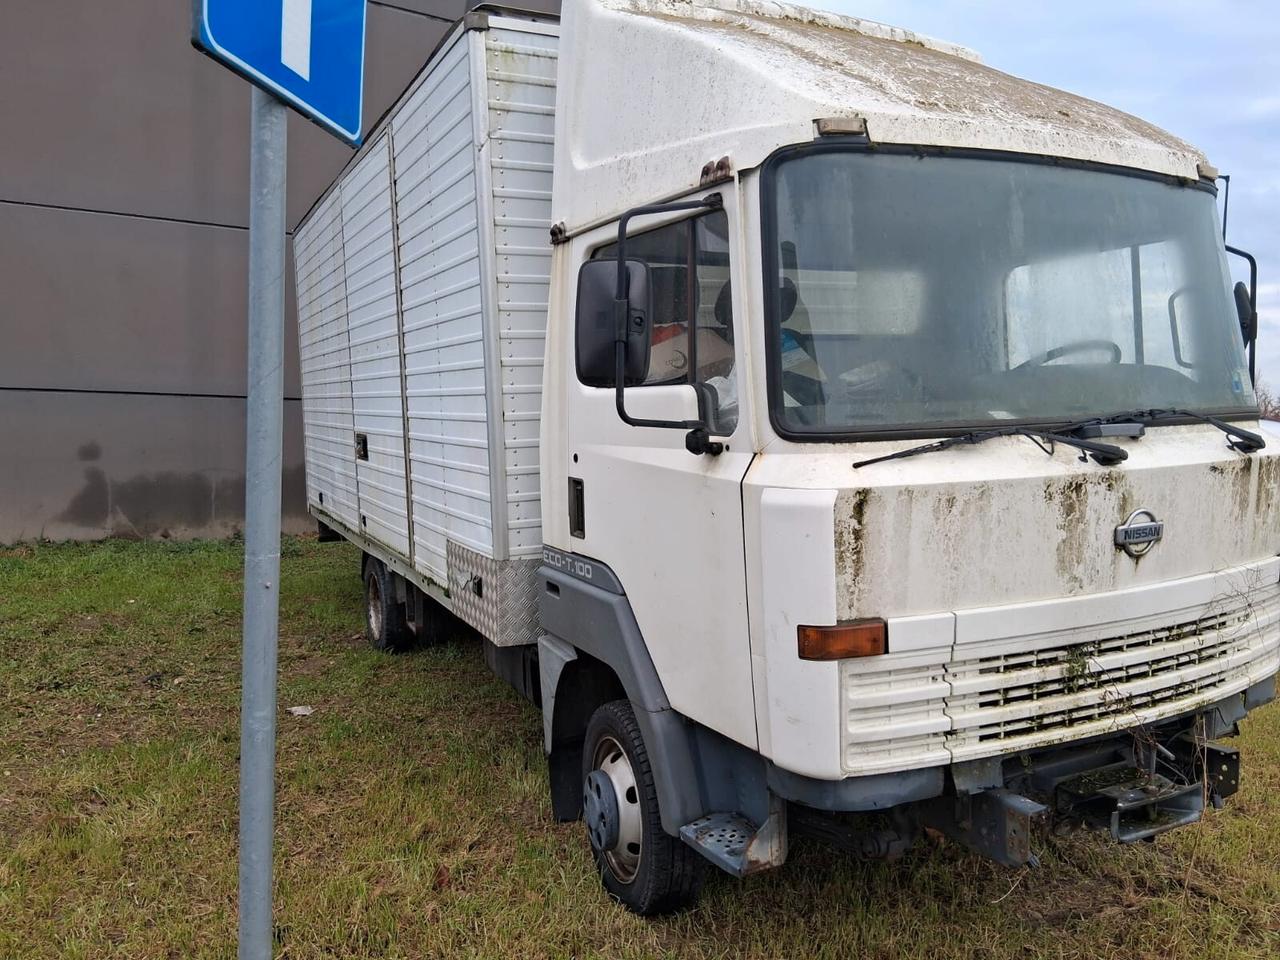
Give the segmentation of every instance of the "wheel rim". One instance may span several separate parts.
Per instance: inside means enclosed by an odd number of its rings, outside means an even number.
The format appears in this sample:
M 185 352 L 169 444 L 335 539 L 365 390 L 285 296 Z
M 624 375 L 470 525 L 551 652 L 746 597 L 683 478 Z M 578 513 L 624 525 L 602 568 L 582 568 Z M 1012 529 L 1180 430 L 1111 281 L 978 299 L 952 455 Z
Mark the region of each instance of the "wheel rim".
M 367 592 L 367 621 L 371 636 L 376 640 L 380 639 L 382 635 L 382 601 L 380 586 L 377 575 L 370 577 Z
M 610 847 L 598 851 L 616 878 L 623 883 L 632 882 L 638 870 L 642 853 L 643 823 L 639 801 L 639 791 L 634 771 L 626 752 L 615 737 L 606 735 L 598 741 L 593 752 L 592 772 L 601 772 L 612 786 L 616 803 L 609 805 L 616 810 L 617 823 L 616 840 Z M 614 839 L 612 830 L 608 830 L 609 839 Z M 594 778 L 596 784 L 601 778 Z

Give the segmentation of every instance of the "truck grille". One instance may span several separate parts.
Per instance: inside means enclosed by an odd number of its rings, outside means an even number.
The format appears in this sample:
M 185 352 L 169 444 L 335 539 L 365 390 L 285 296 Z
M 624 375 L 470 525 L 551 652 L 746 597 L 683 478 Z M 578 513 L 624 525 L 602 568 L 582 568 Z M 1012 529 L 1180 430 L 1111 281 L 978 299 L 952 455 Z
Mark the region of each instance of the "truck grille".
M 1096 641 L 951 662 L 946 674 L 952 685 L 946 708 L 954 726 L 947 738 L 952 748 L 988 741 L 1037 739 L 1068 728 L 1101 721 L 1120 728 L 1146 722 L 1153 709 L 1226 689 L 1266 646 L 1275 647 L 1263 636 L 1261 611 L 1244 608 L 1182 623 Z M 1276 618 L 1274 601 L 1265 612 L 1268 626 Z
M 1079 737 L 1135 726 L 1205 703 L 1255 678 L 1261 657 L 1275 670 L 1277 602 L 1273 596 L 1262 606 L 1240 605 L 1228 610 L 1210 612 L 1192 620 L 1083 643 L 1057 645 L 951 662 L 946 673 L 951 688 L 946 710 L 953 723 L 946 741 L 955 761 L 1062 739 L 1062 731 L 1079 729 Z
M 945 698 L 948 688 L 941 663 L 922 662 L 919 655 L 891 654 L 881 657 L 840 661 L 842 711 L 842 743 L 845 769 L 850 773 L 867 774 L 944 764 L 951 760 L 943 738 L 951 723 L 945 712 Z
M 1060 634 L 1001 643 L 992 654 L 992 645 L 980 643 L 913 654 L 841 662 L 844 765 L 847 773 L 862 774 L 922 767 L 1005 753 L 1134 727 L 1193 710 L 1266 677 L 1280 668 L 1280 593 L 1273 592 L 1253 603 L 1220 604 L 1193 619 L 1082 642 Z M 967 646 L 986 655 L 948 660 Z

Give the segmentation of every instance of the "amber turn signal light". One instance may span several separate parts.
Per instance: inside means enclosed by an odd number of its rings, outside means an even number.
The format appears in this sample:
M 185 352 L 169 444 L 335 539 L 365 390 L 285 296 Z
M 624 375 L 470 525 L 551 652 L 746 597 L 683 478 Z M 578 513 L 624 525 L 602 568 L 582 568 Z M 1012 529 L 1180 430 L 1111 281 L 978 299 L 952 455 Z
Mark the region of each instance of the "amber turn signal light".
M 824 661 L 880 655 L 887 651 L 887 625 L 885 620 L 880 618 L 867 618 L 842 623 L 832 626 L 798 626 L 798 651 L 800 659 Z

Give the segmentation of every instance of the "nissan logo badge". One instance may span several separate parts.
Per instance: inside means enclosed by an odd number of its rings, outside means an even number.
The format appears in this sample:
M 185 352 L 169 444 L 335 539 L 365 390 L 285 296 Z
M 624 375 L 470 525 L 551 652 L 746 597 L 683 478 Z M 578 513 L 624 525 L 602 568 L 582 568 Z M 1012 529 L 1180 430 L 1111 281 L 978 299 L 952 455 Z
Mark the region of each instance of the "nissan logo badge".
M 1131 557 L 1137 558 L 1148 552 L 1155 543 L 1162 539 L 1164 526 L 1163 522 L 1158 521 L 1150 510 L 1139 509 L 1132 512 L 1123 523 L 1114 528 L 1114 542 L 1117 548 L 1121 549 Z

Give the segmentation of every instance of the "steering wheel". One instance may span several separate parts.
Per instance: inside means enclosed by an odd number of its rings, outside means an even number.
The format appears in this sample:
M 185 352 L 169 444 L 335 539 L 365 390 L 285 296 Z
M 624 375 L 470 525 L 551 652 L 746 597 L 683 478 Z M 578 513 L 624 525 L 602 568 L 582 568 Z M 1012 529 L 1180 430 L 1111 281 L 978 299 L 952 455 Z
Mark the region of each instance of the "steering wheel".
M 1068 343 L 1051 349 L 1037 356 L 1031 358 L 1011 369 L 1017 370 L 1042 365 L 1067 355 L 1095 350 L 1108 350 L 1111 355 L 1110 363 L 1119 364 L 1122 359 L 1122 348 L 1117 344 L 1111 341 L 1102 339 L 1086 339 Z

